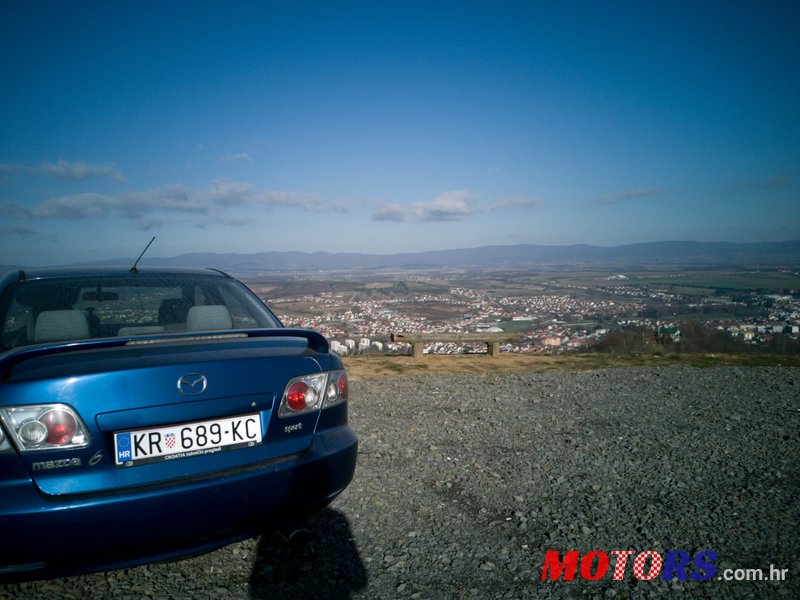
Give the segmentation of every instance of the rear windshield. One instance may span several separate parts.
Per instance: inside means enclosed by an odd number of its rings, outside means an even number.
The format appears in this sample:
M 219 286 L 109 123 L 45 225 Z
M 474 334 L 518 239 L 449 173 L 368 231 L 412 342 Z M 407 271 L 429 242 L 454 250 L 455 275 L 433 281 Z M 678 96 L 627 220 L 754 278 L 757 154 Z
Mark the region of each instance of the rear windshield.
M 132 273 L 126 276 L 57 278 L 19 282 L 9 287 L 0 299 L 0 310 L 2 314 L 2 347 L 6 349 L 33 344 L 97 338 L 138 336 L 164 333 L 281 327 L 280 323 L 264 304 L 242 284 L 235 280 L 216 276 Z

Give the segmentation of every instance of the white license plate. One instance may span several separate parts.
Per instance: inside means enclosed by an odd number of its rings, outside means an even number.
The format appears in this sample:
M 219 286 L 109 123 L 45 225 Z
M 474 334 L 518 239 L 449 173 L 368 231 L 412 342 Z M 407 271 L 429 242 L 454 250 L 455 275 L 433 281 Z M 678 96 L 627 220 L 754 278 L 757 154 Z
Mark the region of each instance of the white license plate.
M 162 461 L 178 459 L 259 445 L 262 443 L 262 430 L 260 413 L 181 424 L 163 427 L 114 433 L 116 466 L 130 466 Z

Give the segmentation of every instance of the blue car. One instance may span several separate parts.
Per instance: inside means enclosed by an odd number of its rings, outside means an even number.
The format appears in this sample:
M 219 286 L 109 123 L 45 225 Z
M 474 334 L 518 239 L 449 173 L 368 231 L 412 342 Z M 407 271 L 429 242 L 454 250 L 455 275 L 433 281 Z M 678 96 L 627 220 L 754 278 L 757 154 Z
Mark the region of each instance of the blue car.
M 357 439 L 347 420 L 348 380 L 340 359 L 330 352 L 327 340 L 314 331 L 286 328 L 254 293 L 234 278 L 215 270 L 101 269 L 14 271 L 0 280 L 0 488 L 0 581 L 18 581 L 108 570 L 202 553 L 269 530 L 290 530 L 332 501 L 352 481 L 357 457 Z

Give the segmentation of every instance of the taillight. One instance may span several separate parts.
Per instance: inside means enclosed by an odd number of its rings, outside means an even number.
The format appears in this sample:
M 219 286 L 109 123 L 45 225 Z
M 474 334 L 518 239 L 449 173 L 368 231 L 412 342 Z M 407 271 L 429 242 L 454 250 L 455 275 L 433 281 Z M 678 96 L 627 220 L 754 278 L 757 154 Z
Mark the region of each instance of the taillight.
M 290 380 L 286 387 L 280 404 L 279 413 L 280 417 L 294 416 L 335 405 L 346 400 L 348 395 L 348 387 L 347 376 L 343 370 L 301 376 Z
M 21 406 L 0 409 L 0 419 L 19 450 L 28 451 L 84 447 L 91 443 L 91 437 L 86 427 L 74 410 L 64 404 L 51 404 L 47 405 Z M 3 446 L 0 439 L 0 450 Z
M 327 387 L 327 393 L 325 401 L 325 407 L 331 406 L 340 402 L 347 400 L 349 392 L 349 388 L 347 376 L 345 371 L 341 370 L 339 371 L 333 371 L 329 373 L 329 381 Z
M 314 388 L 304 381 L 297 381 L 288 388 L 286 395 L 288 407 L 294 411 L 302 411 L 308 408 L 314 408 L 318 400 L 318 394 Z
M 74 437 L 77 431 L 77 422 L 75 417 L 69 412 L 59 409 L 48 411 L 39 417 L 38 421 L 46 426 L 47 432 L 46 442 L 49 444 L 60 445 L 70 443 Z

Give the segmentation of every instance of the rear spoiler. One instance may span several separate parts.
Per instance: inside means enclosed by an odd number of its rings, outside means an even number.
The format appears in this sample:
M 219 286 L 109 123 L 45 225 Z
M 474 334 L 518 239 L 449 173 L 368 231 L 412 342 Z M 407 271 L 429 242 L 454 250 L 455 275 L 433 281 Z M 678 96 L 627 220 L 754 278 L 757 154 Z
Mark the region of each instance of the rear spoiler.
M 230 340 L 238 338 L 260 338 L 283 337 L 306 338 L 309 349 L 319 353 L 329 353 L 329 344 L 326 338 L 317 332 L 305 329 L 274 328 L 268 329 L 229 330 L 217 332 L 178 333 L 120 337 L 32 346 L 9 352 L 0 358 L 0 380 L 7 379 L 14 367 L 25 361 L 43 356 L 61 354 L 77 351 L 103 349 L 130 346 L 148 346 L 160 344 L 200 341 Z

